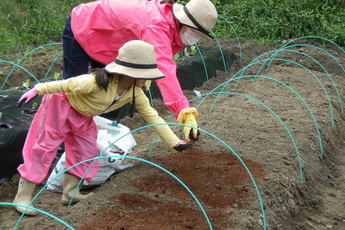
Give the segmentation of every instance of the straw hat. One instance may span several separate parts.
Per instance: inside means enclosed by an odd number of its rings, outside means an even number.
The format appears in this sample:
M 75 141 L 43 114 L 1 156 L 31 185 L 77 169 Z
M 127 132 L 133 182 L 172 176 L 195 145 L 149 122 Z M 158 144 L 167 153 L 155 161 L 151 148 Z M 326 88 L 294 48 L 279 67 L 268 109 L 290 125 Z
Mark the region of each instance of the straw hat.
M 120 74 L 137 79 L 150 80 L 162 78 L 164 77 L 163 73 L 157 68 L 156 57 L 154 51 L 154 47 L 146 42 L 139 40 L 134 40 L 127 42 L 119 49 L 119 53 L 115 61 L 105 66 L 105 72 L 112 74 Z
M 209 0 L 190 0 L 185 6 L 178 4 L 173 4 L 173 13 L 176 19 L 182 24 L 190 27 L 194 29 L 205 39 L 212 40 L 212 36 L 209 33 L 215 25 L 217 20 L 217 11 L 213 3 Z

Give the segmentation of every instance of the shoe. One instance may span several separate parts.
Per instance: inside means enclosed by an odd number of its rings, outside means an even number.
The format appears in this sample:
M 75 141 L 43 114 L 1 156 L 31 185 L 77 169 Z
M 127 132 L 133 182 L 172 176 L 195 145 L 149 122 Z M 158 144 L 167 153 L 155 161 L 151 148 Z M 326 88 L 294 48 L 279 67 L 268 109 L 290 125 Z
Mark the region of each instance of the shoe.
M 80 180 L 81 179 L 69 173 L 65 173 L 64 176 L 63 193 L 62 197 L 62 201 L 64 205 L 68 205 L 73 195 L 73 193 L 74 195 L 72 202 L 72 204 L 79 202 L 81 200 L 89 198 L 94 193 L 91 193 L 84 195 L 80 193 L 79 189 L 74 193 L 74 191 L 76 188 Z
M 35 206 L 31 205 L 30 204 L 36 186 L 37 185 L 33 183 L 29 181 L 28 181 L 22 177 L 21 176 L 19 182 L 18 186 L 18 190 L 16 195 L 13 201 L 13 203 L 34 207 Z M 19 206 L 15 206 L 16 211 L 20 213 L 24 213 L 25 210 L 25 215 L 31 216 L 35 216 L 39 213 L 35 210 L 24 207 Z

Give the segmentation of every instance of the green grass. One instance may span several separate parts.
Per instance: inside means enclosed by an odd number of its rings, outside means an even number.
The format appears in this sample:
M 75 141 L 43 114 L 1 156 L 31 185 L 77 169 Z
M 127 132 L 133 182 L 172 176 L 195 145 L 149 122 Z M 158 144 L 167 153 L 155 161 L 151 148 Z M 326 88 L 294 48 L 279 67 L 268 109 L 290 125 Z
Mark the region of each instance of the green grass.
M 72 8 L 76 5 L 82 2 L 87 2 L 80 0 L 60 0 L 56 1 L 44 0 L 1 0 L 0 3 L 0 54 L 12 53 L 13 51 L 20 52 L 46 43 L 50 41 L 61 41 L 61 35 L 66 20 Z
M 345 45 L 345 0 L 212 0 L 215 4 L 220 15 L 224 16 L 233 25 L 239 36 L 248 39 L 253 39 L 268 42 L 276 42 L 302 36 L 313 35 L 324 37 L 330 39 L 343 46 Z M 19 53 L 23 53 L 34 47 L 54 41 L 61 41 L 61 35 L 66 20 L 72 8 L 80 3 L 89 1 L 77 0 L 0 0 L 0 53 L 2 57 L 7 54 Z M 223 20 L 219 20 L 215 30 L 218 35 L 224 37 L 232 37 L 235 35 L 228 29 L 228 25 Z
M 241 37 L 263 41 L 275 42 L 303 36 L 309 36 L 313 35 L 328 38 L 343 46 L 345 45 L 345 0 L 214 0 L 219 13 L 231 22 Z M 232 37 L 233 36 L 226 27 L 225 21 L 219 21 L 216 29 L 218 33 L 224 36 Z

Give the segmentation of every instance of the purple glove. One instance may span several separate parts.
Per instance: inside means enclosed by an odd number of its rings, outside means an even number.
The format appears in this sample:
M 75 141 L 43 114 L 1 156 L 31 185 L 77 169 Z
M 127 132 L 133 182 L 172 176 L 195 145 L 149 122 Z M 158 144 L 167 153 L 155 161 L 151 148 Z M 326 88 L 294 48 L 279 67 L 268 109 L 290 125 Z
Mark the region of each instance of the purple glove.
M 185 141 L 184 140 L 180 140 L 173 148 L 177 151 L 181 151 L 180 152 L 188 148 L 192 148 L 192 145 Z
M 18 107 L 20 107 L 23 103 L 25 104 L 32 100 L 36 97 L 38 96 L 38 91 L 34 88 L 32 89 L 31 89 L 25 93 L 25 94 L 21 96 L 18 102 L 17 108 Z

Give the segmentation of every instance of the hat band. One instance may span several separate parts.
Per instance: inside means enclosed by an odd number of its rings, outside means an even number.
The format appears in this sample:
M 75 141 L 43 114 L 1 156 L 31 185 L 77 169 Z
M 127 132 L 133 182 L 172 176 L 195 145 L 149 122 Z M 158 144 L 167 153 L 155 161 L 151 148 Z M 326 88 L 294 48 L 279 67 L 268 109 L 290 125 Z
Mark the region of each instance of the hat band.
M 188 10 L 186 6 L 184 6 L 183 9 L 187 16 L 193 23 L 198 29 L 201 32 L 211 37 L 209 34 L 209 32 L 202 27 L 192 15 Z
M 157 68 L 157 64 L 138 64 L 132 63 L 121 61 L 117 59 L 115 61 L 116 64 L 132 68 L 143 69 L 153 69 Z

